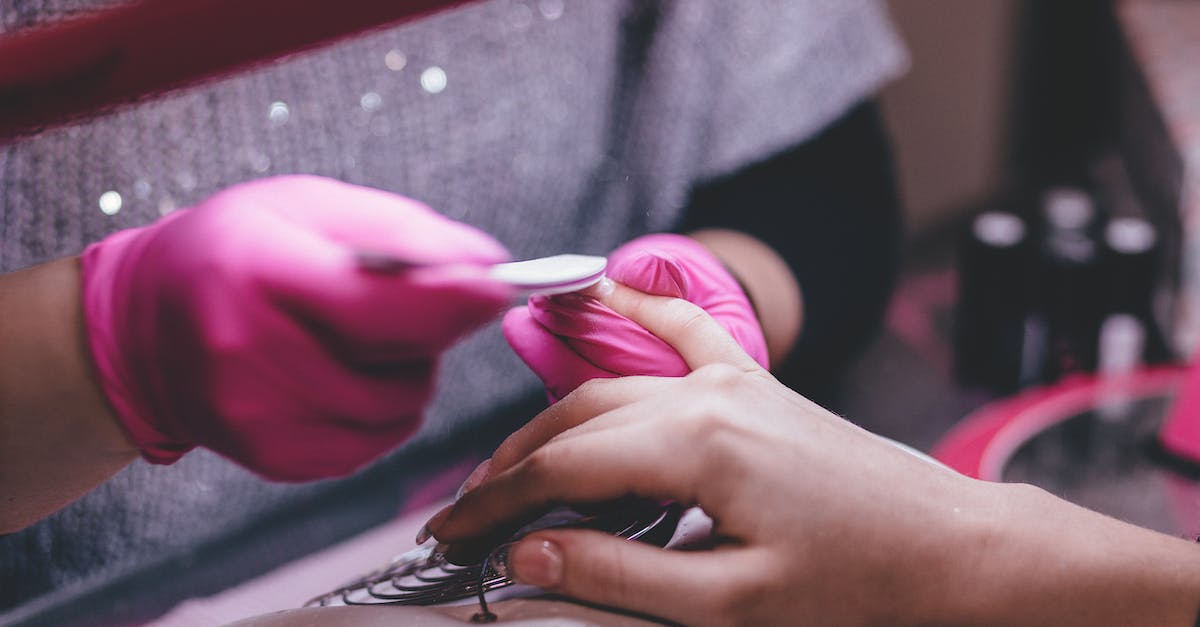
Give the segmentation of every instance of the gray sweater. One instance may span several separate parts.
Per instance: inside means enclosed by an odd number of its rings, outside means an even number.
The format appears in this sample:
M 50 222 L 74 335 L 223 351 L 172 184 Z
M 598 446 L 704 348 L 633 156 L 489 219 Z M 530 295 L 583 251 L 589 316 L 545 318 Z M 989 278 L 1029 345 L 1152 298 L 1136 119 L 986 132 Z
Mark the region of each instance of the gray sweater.
M 315 173 L 406 194 L 495 235 L 519 258 L 565 252 L 604 253 L 637 234 L 673 227 L 692 187 L 805 140 L 903 70 L 907 60 L 880 6 L 871 0 L 489 0 L 297 57 L 242 76 L 179 93 L 108 116 L 0 147 L 0 271 L 10 271 L 74 252 L 116 230 L 141 225 L 239 181 L 281 173 Z M 106 484 L 30 529 L 0 539 L 0 609 L 21 612 L 144 566 L 153 560 L 223 536 L 297 499 L 334 488 L 328 483 L 306 486 L 269 484 L 213 454 L 198 449 L 170 468 L 136 462 Z M 444 440 L 539 386 L 492 327 L 451 350 L 418 441 Z M 0 0 L 0 27 L 10 30 L 106 2 L 92 0 Z

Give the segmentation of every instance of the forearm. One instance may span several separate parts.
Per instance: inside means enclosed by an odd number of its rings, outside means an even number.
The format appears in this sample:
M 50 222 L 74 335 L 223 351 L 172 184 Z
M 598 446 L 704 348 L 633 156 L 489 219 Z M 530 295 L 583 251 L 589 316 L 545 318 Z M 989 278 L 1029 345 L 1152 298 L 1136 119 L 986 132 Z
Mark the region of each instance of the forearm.
M 958 594 L 942 592 L 940 602 L 952 611 L 940 615 L 953 624 L 1021 625 L 1119 625 L 1194 626 L 1200 606 L 1200 545 L 1137 527 L 1068 503 L 1043 491 L 1027 486 L 1006 486 L 1005 509 L 975 546 L 976 559 L 962 559 L 968 570 L 960 574 Z
M 0 510 L 0 534 L 18 530 L 59 509 L 101 483 L 137 457 L 138 451 L 126 440 L 94 378 L 85 339 L 81 305 L 78 261 L 71 257 L 0 277 L 0 494 L 4 505 Z

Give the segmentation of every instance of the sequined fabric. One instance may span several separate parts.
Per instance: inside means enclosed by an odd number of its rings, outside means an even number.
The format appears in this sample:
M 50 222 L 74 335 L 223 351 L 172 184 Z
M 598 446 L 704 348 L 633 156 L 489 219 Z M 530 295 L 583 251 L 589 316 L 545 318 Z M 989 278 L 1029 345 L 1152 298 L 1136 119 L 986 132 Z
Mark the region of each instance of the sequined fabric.
M 602 254 L 637 234 L 672 228 L 692 186 L 799 143 L 903 70 L 907 60 L 881 8 L 870 0 L 689 0 L 655 2 L 623 0 L 491 0 L 443 13 L 98 119 L 0 147 L 0 270 L 9 271 L 74 252 L 116 230 L 143 224 L 237 182 L 278 173 L 314 173 L 403 193 L 494 234 L 520 258 L 567 252 Z M 35 527 L 0 539 L 0 613 L 34 597 L 107 579 L 226 533 L 296 498 L 334 487 L 269 485 L 215 456 L 199 450 L 170 468 L 135 463 L 105 485 Z M 455 349 L 445 361 L 441 389 L 418 439 L 444 438 L 538 385 L 491 327 Z M 0 26 L 9 31 L 104 2 L 0 0 Z

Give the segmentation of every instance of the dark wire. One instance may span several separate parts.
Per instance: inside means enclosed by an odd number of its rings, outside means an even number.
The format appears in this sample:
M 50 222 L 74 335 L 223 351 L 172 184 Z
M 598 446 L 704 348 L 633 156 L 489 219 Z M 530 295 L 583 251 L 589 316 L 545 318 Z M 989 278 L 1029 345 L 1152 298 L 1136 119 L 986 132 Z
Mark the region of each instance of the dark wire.
M 477 624 L 494 622 L 498 619 L 497 615 L 490 611 L 486 599 L 485 590 L 485 584 L 487 577 L 487 572 L 491 559 L 491 555 L 489 558 L 482 561 L 480 565 L 480 570 L 477 596 L 480 610 L 472 616 L 471 622 Z

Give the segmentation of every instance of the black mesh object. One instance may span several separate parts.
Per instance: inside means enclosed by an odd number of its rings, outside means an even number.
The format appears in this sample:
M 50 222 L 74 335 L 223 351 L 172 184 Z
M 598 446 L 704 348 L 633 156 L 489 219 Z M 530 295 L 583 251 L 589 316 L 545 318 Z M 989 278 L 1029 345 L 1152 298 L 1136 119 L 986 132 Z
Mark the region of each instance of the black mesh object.
M 431 546 L 419 547 L 395 557 L 389 564 L 309 601 L 305 606 L 374 605 L 384 604 L 425 606 L 447 603 L 475 597 L 483 599 L 483 594 L 516 585 L 508 575 L 504 559 L 507 547 L 517 540 L 537 530 L 567 527 L 592 529 L 606 532 L 622 538 L 663 546 L 670 540 L 682 513 L 682 508 L 676 505 L 664 506 L 643 503 L 602 513 L 586 514 L 560 507 L 520 530 L 506 542 L 489 552 L 488 556 L 476 563 L 465 565 L 452 564 Z

